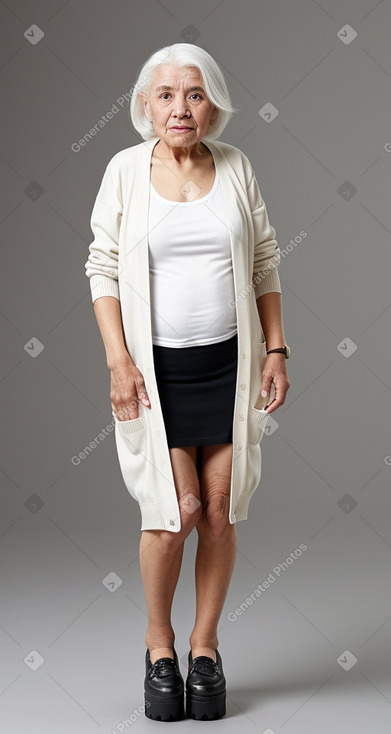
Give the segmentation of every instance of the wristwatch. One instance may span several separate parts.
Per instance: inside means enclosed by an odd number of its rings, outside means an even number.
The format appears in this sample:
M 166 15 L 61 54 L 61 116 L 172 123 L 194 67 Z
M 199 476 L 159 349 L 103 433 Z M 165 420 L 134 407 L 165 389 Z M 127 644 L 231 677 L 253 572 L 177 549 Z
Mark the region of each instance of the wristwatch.
M 267 354 L 274 353 L 272 352 L 280 353 L 284 354 L 287 360 L 289 358 L 290 354 L 290 347 L 287 345 L 284 346 L 284 347 L 272 349 L 267 351 Z

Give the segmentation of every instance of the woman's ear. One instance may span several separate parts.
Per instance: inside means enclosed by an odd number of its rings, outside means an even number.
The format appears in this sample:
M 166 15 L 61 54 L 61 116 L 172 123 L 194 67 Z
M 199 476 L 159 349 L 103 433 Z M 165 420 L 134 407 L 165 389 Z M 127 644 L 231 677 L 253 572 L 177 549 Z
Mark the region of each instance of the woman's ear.
M 138 94 L 143 106 L 144 113 L 147 118 L 152 123 L 152 119 L 150 107 L 148 100 L 144 92 L 139 91 Z

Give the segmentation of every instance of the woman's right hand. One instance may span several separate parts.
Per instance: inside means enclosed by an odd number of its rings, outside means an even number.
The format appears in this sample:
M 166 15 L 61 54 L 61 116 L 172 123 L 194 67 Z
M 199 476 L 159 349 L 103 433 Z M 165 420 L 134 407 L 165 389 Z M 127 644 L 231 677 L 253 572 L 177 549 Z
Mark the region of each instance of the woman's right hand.
M 111 381 L 110 398 L 113 411 L 119 421 L 130 420 L 135 419 L 139 417 L 139 411 L 138 402 L 140 401 L 147 407 L 151 407 L 142 373 L 131 361 L 117 364 L 110 369 L 111 375 Z

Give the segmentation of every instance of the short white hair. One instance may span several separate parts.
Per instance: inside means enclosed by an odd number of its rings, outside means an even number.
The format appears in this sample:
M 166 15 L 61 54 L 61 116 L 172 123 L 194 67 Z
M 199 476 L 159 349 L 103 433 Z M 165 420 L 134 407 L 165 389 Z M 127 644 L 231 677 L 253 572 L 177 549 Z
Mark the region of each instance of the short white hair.
M 233 107 L 222 72 L 214 58 L 204 49 L 194 44 L 188 43 L 178 43 L 162 48 L 154 52 L 142 66 L 132 92 L 129 108 L 130 118 L 134 127 L 145 141 L 157 136 L 152 124 L 146 116 L 139 92 L 144 92 L 148 98 L 154 71 L 162 64 L 172 64 L 179 67 L 194 66 L 198 68 L 201 74 L 208 99 L 217 109 L 217 115 L 214 123 L 210 126 L 204 138 L 218 139 L 234 113 L 240 111 Z

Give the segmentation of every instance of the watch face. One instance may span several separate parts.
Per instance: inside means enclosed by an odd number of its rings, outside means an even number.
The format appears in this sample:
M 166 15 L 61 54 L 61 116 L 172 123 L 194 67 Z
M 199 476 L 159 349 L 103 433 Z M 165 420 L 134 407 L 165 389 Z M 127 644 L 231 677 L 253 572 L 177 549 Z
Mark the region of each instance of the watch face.
M 290 348 L 287 344 L 286 346 L 286 358 L 289 358 L 290 354 Z

